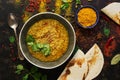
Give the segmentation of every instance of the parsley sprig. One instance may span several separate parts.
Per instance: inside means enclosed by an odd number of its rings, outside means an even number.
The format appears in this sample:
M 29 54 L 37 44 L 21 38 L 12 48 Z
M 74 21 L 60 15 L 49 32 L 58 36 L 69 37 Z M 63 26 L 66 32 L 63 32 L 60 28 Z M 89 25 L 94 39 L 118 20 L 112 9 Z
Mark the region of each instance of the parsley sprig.
M 22 74 L 22 71 L 26 71 L 27 72 L 23 75 L 22 80 L 29 80 L 29 77 L 33 78 L 33 80 L 47 80 L 47 75 L 43 74 L 39 72 L 38 67 L 33 66 L 29 69 L 31 70 L 26 69 L 22 64 L 18 64 L 16 67 L 16 69 L 15 73 L 19 75 Z

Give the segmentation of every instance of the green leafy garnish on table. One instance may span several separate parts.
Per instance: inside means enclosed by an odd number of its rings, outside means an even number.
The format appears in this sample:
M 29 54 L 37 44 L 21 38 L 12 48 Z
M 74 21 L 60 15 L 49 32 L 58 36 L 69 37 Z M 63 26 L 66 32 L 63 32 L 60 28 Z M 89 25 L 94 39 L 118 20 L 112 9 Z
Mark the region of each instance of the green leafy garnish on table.
M 69 6 L 69 4 L 67 3 L 65 3 L 61 5 L 61 9 L 64 10 L 68 8 Z
M 116 54 L 112 59 L 111 61 L 111 65 L 115 65 L 119 63 L 120 61 L 120 54 Z
M 43 74 L 39 72 L 39 68 L 34 66 L 31 67 L 30 70 L 26 69 L 22 64 L 18 64 L 16 67 L 16 69 L 15 73 L 19 75 L 22 74 L 23 74 L 22 71 L 27 72 L 25 73 L 24 74 L 22 78 L 22 80 L 29 80 L 29 77 L 33 78 L 33 80 L 47 80 L 47 75 Z
M 19 64 L 15 67 L 18 69 L 14 72 L 17 74 L 21 74 L 21 71 L 24 70 L 24 69 L 23 65 Z
M 81 4 L 81 0 L 76 0 L 76 4 Z
M 15 41 L 15 37 L 14 36 L 10 36 L 9 39 L 10 43 L 14 43 Z
M 104 30 L 103 28 L 105 36 L 107 36 L 108 37 L 110 33 L 110 29 L 105 27 L 104 26 Z
M 69 7 L 69 3 L 73 1 L 71 0 L 62 0 L 63 4 L 61 5 L 61 9 L 64 10 L 68 8 Z
M 37 52 L 41 52 L 46 56 L 50 55 L 50 45 L 48 44 L 44 44 L 35 42 L 35 40 L 32 35 L 28 35 L 26 39 L 27 45 L 30 46 L 31 46 L 32 50 Z

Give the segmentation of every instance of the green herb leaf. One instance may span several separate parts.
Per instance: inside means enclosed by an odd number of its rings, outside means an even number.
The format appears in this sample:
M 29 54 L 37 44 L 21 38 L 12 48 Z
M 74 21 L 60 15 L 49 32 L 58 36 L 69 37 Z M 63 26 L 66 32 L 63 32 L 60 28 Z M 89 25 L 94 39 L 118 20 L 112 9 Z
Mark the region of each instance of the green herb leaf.
M 17 69 L 20 70 L 24 70 L 24 68 L 22 64 L 18 64 L 20 65 L 17 65 Z
M 19 75 L 20 73 L 21 75 L 21 70 L 16 70 L 15 73 Z
M 23 65 L 19 64 L 18 64 L 16 68 L 17 70 L 14 72 L 19 75 L 20 73 L 21 75 L 21 71 L 25 69 L 24 68 Z
M 28 80 L 29 74 L 27 74 L 21 79 L 24 80 Z
M 40 50 L 37 45 L 37 43 L 34 43 L 32 46 L 32 50 L 35 51 L 40 51 Z
M 40 51 L 46 56 L 48 56 L 50 53 L 50 46 L 51 45 L 47 44 L 36 43 L 35 40 L 32 35 L 28 35 L 26 39 L 27 45 L 31 46 L 32 50 L 37 52 Z
M 30 69 L 31 74 L 32 73 L 34 73 L 38 71 L 38 68 L 34 66 Z
M 27 45 L 32 46 L 34 43 L 35 42 L 27 42 Z
M 81 0 L 76 0 L 76 4 L 81 4 Z
M 104 28 L 104 32 L 105 36 L 107 36 L 108 37 L 110 33 L 110 29 L 105 27 Z
M 46 56 L 48 56 L 50 53 L 50 45 L 48 44 L 44 44 L 42 49 L 41 50 L 42 53 Z
M 41 80 L 47 80 L 47 75 L 43 75 L 41 78 Z
M 26 42 L 34 42 L 35 40 L 32 35 L 27 35 Z
M 120 60 L 120 54 L 118 54 L 114 56 L 111 61 L 111 65 L 116 65 Z
M 65 3 L 61 5 L 61 9 L 64 10 L 68 8 L 69 6 L 69 4 L 67 3 Z
M 9 39 L 10 43 L 14 43 L 15 41 L 15 37 L 14 36 L 10 36 Z
M 44 47 L 44 45 L 43 44 L 37 43 L 36 46 L 40 49 Z
M 41 73 L 34 73 L 33 76 L 34 80 L 40 80 L 40 79 L 42 75 Z

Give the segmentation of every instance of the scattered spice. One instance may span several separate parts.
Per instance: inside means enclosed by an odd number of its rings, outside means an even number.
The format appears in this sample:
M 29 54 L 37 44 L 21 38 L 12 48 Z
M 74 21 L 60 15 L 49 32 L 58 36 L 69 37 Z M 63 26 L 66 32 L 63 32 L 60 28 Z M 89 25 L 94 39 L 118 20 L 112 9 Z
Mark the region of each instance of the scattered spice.
M 22 14 L 22 18 L 24 22 L 28 20 L 32 15 L 30 12 L 24 11 L 23 16 Z
M 29 3 L 27 7 L 26 6 L 26 11 L 31 12 L 38 11 L 40 2 L 40 0 L 28 0 Z
M 62 1 L 60 0 L 56 0 L 55 3 L 55 13 L 60 14 L 61 13 L 61 9 Z
M 102 39 L 103 36 L 102 33 L 98 33 L 96 36 L 97 39 Z
M 91 8 L 82 8 L 78 13 L 78 18 L 77 18 L 79 23 L 85 28 L 89 27 L 90 26 L 91 26 L 96 22 L 97 18 L 96 12 Z
M 46 12 L 46 4 L 47 6 L 46 0 L 44 0 L 40 2 L 39 6 L 39 10 L 37 11 L 42 12 Z

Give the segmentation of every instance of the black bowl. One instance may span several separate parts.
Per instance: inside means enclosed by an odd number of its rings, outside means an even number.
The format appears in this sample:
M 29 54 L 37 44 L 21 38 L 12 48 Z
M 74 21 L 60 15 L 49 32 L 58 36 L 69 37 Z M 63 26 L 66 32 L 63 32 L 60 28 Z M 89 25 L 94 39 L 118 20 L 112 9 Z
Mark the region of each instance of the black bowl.
M 94 7 L 90 5 L 84 5 L 86 6 L 79 7 L 76 12 L 75 15 L 77 25 L 81 27 L 86 29 L 90 29 L 95 27 L 99 21 L 99 11 Z M 97 17 L 95 23 L 93 25 L 85 27 L 80 24 L 78 20 L 78 12 L 82 9 L 84 8 L 90 8 L 94 10 L 95 12 Z M 87 13 L 87 12 L 86 11 L 86 13 Z
M 26 21 L 22 28 L 20 32 L 19 41 L 20 48 L 22 52 L 22 53 L 27 60 L 32 64 L 38 67 L 46 69 L 50 69 L 55 68 L 61 65 L 68 60 L 71 55 L 73 52 L 75 46 L 76 40 L 75 32 L 72 26 L 69 21 L 68 21 L 63 17 L 57 14 L 49 12 L 42 12 L 44 13 L 39 13 L 33 16 L 28 20 Z M 57 20 L 65 26 L 65 27 L 68 31 L 69 39 L 69 43 L 68 48 L 65 54 L 59 59 L 55 61 L 49 62 L 44 62 L 39 60 L 35 58 L 30 54 L 28 49 L 27 47 L 26 40 L 26 36 L 28 31 L 31 26 L 32 25 L 38 21 L 43 19 L 53 19 Z

